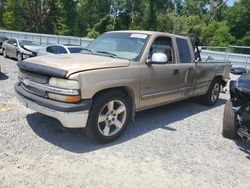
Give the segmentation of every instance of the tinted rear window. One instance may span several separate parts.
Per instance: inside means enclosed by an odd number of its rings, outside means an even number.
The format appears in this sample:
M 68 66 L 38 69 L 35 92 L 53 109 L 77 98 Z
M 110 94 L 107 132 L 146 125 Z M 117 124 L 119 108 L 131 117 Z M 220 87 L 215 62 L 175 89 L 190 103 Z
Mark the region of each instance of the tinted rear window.
M 190 50 L 187 40 L 181 38 L 177 38 L 176 40 L 179 53 L 180 59 L 180 63 L 191 63 L 191 57 Z

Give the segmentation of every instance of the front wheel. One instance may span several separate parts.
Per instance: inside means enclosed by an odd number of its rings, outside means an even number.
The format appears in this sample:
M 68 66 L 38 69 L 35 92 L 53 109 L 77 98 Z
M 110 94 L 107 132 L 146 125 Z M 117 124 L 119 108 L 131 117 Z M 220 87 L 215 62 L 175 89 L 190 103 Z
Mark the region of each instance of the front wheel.
M 237 128 L 235 120 L 235 115 L 233 111 L 232 110 L 232 102 L 228 100 L 225 105 L 224 109 L 223 122 L 223 129 L 222 133 L 223 137 L 231 139 L 233 139 L 237 138 Z
M 18 51 L 17 58 L 18 63 L 19 62 L 23 60 L 23 55 L 19 52 Z
M 87 135 L 102 143 L 107 143 L 116 140 L 125 130 L 131 118 L 131 106 L 127 95 L 119 91 L 112 91 L 103 94 L 96 97 L 91 108 L 86 130 Z
M 219 79 L 215 79 L 210 86 L 210 87 L 207 93 L 203 96 L 202 95 L 202 100 L 203 104 L 207 106 L 211 106 L 215 104 L 218 101 L 221 88 L 221 80 Z

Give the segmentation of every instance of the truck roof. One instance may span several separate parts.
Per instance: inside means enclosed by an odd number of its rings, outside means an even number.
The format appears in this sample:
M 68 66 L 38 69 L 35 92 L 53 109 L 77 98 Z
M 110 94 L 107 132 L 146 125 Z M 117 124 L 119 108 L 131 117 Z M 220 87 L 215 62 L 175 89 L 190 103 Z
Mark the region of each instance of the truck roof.
M 182 38 L 186 39 L 189 38 L 181 35 L 179 35 L 173 34 L 165 32 L 152 31 L 138 30 L 122 30 L 118 31 L 111 31 L 107 33 L 136 33 L 140 34 L 155 35 L 165 35 L 177 38 Z

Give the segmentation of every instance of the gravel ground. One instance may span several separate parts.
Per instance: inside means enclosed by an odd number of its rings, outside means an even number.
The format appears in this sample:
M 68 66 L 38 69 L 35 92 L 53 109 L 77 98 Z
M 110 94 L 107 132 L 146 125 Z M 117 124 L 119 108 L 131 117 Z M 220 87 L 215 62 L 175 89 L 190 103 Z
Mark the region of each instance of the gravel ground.
M 229 94 L 222 94 L 216 106 L 212 108 L 203 106 L 192 100 L 185 101 L 137 113 L 136 120 L 118 141 L 105 145 L 100 145 L 87 138 L 78 129 L 64 129 L 58 121 L 25 108 L 17 101 L 13 87 L 18 73 L 15 61 L 4 59 L 1 55 L 0 62 L 3 73 L 0 77 L 0 174 L 0 188 L 17 187 L 145 187 L 244 187 L 250 187 L 250 155 L 246 149 L 246 145 L 239 140 L 231 140 L 221 137 L 224 104 Z

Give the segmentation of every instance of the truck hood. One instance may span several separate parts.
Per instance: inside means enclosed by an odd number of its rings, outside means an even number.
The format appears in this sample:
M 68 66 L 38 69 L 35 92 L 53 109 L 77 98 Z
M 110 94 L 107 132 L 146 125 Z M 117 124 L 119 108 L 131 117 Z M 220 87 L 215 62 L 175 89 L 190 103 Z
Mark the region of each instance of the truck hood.
M 19 68 L 21 68 L 32 72 L 36 72 L 50 76 L 64 77 L 68 77 L 70 75 L 74 73 L 79 72 L 98 69 L 111 68 L 124 67 L 129 66 L 130 61 L 122 59 L 104 56 L 99 55 L 83 54 L 63 54 L 61 55 L 54 55 L 42 56 L 31 58 L 25 61 L 18 63 Z

